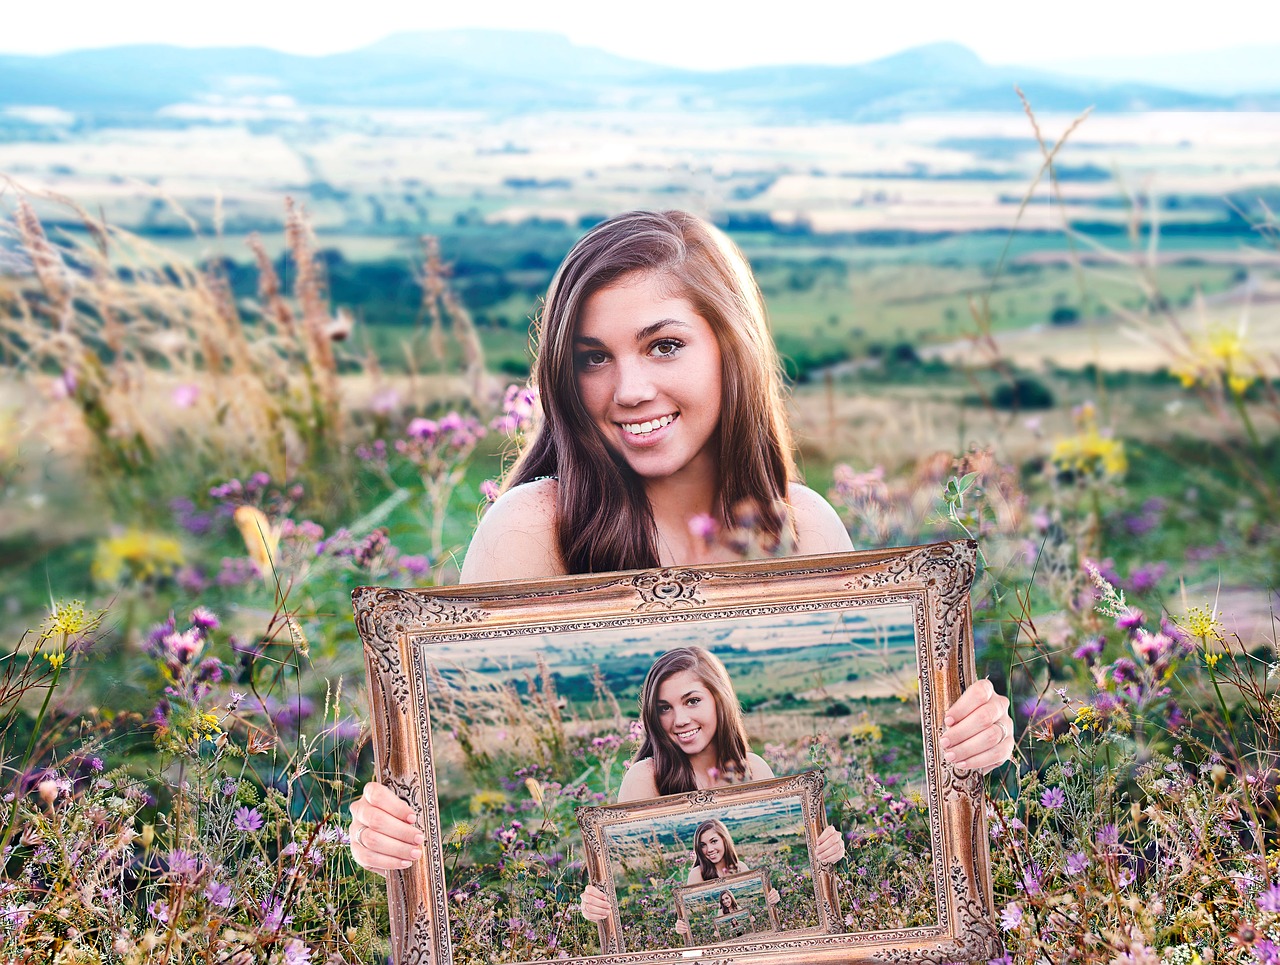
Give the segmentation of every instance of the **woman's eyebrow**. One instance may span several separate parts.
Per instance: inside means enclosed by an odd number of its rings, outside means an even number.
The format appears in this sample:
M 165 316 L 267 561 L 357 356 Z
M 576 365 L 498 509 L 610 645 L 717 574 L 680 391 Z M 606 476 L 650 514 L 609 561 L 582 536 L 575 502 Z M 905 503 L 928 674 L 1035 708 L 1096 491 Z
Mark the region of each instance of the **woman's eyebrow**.
M 692 329 L 691 325 L 683 320 L 672 318 L 666 318 L 653 322 L 636 332 L 635 341 L 640 344 L 667 326 L 671 325 L 688 330 Z M 604 347 L 605 342 L 592 336 L 577 334 L 573 337 L 575 344 L 584 346 L 597 347 Z

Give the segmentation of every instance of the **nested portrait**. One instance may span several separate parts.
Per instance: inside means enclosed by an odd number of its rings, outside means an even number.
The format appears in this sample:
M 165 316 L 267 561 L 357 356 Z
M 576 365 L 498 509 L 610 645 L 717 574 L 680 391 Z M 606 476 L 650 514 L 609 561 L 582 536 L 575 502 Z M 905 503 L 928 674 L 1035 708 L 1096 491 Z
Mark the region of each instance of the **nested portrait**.
M 778 911 L 769 898 L 776 891 L 771 889 L 768 870 L 736 873 L 721 880 L 677 887 L 675 894 L 677 914 L 687 930 L 686 945 L 709 944 L 737 938 L 754 938 L 766 932 L 780 931 Z
M 417 811 L 427 844 L 416 866 L 387 876 L 395 960 L 445 964 L 608 959 L 609 963 L 674 962 L 705 953 L 721 961 L 946 961 L 987 956 L 995 944 L 979 774 L 952 769 L 938 745 L 946 708 L 974 679 L 968 595 L 976 564 L 971 541 L 892 550 L 416 590 L 360 588 L 353 599 L 367 660 L 378 778 Z
M 711 791 L 698 791 L 613 806 L 583 807 L 576 814 L 583 833 L 588 870 L 611 900 L 613 914 L 600 922 L 601 946 L 608 951 L 640 950 L 671 941 L 673 929 L 687 945 L 704 945 L 785 930 L 791 936 L 812 931 L 839 932 L 839 917 L 830 868 L 820 867 L 813 851 L 825 822 L 822 794 L 825 776 L 812 769 L 790 777 L 744 783 Z

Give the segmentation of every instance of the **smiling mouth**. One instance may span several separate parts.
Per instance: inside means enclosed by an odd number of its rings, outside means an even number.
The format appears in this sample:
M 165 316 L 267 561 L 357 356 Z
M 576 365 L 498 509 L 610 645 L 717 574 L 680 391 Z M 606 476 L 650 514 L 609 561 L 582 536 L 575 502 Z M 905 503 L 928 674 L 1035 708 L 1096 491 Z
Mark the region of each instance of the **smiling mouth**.
M 653 420 L 634 423 L 617 423 L 626 434 L 634 436 L 645 436 L 658 429 L 668 426 L 678 418 L 679 412 L 668 414 Z
M 674 737 L 681 743 L 688 743 L 695 739 L 701 732 L 702 727 L 697 727 L 687 731 L 674 733 Z

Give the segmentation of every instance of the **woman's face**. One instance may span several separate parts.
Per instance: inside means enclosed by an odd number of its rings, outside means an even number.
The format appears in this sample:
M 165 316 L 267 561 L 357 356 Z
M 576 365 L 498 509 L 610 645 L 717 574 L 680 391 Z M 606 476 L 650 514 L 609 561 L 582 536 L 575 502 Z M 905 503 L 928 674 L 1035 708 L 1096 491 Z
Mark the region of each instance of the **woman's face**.
M 730 893 L 725 892 L 721 896 L 720 903 L 723 910 L 729 910 L 732 906 L 733 899 Z
M 711 746 L 717 727 L 717 712 L 715 700 L 703 681 L 690 670 L 684 670 L 670 675 L 659 684 L 656 695 L 658 720 L 663 731 L 673 744 L 690 756 L 695 755 Z
M 685 298 L 667 294 L 663 278 L 652 273 L 635 273 L 591 295 L 584 304 L 574 335 L 575 370 L 579 391 L 588 414 L 608 444 L 641 477 L 649 479 L 704 475 L 714 479 L 717 466 L 714 446 L 710 445 L 719 423 L 721 400 L 721 352 L 713 329 Z
M 700 839 L 699 846 L 700 853 L 712 864 L 717 864 L 723 859 L 725 852 L 724 839 L 714 828 L 704 831 Z

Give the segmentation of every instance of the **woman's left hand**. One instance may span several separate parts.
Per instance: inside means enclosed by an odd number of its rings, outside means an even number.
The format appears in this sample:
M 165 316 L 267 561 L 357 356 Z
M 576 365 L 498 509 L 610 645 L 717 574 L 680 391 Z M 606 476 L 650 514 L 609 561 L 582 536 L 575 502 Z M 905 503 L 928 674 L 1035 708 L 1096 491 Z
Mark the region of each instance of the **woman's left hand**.
M 828 825 L 818 837 L 816 844 L 814 857 L 819 864 L 834 864 L 842 860 L 846 854 L 844 838 L 841 832 L 833 825 Z
M 953 767 L 988 772 L 1011 758 L 1014 744 L 1013 723 L 1009 710 L 1009 700 L 996 692 L 990 681 L 984 679 L 976 682 L 965 691 L 946 712 L 945 727 L 940 742 L 945 758 Z
M 781 897 L 777 889 L 771 887 L 766 897 L 767 904 L 770 906 L 774 906 L 780 903 Z

